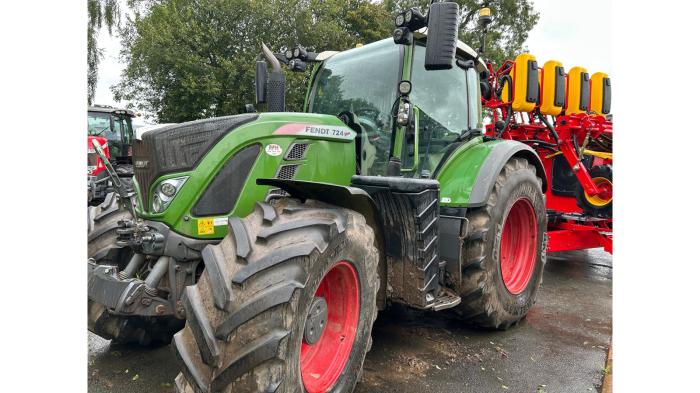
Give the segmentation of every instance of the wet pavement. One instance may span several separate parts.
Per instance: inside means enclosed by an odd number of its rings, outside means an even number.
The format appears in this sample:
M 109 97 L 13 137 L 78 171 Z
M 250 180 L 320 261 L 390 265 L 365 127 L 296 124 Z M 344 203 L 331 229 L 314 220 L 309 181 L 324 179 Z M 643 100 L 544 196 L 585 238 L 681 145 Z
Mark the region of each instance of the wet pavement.
M 595 392 L 600 390 L 612 331 L 612 257 L 600 249 L 553 254 L 549 255 L 537 303 L 522 323 L 506 331 L 484 331 L 466 327 L 444 313 L 420 312 L 397 306 L 380 314 L 373 331 L 373 347 L 366 359 L 363 376 L 355 391 L 359 393 L 400 392 L 485 392 L 551 393 L 560 392 Z M 178 371 L 170 346 L 146 349 L 116 346 L 88 332 L 89 355 L 88 382 L 89 392 L 172 392 L 172 382 Z

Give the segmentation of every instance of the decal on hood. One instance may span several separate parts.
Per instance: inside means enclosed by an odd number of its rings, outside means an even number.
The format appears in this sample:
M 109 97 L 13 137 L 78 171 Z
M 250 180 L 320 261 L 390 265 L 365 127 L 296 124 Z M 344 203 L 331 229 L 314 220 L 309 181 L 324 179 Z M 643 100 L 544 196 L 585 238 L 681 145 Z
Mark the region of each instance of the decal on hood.
M 279 128 L 273 133 L 276 135 L 292 135 L 312 137 L 317 137 L 335 139 L 350 141 L 356 137 L 356 132 L 346 127 L 342 126 L 319 125 L 298 123 L 290 123 Z

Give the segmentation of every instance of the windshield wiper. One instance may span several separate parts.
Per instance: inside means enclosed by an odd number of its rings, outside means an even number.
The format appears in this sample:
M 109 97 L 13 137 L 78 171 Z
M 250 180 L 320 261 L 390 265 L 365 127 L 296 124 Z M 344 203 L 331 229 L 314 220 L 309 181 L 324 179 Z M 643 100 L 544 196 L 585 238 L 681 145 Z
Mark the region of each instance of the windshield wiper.
M 92 136 L 99 136 L 111 127 L 109 126 L 108 126 L 104 128 L 97 133 L 96 134 L 94 133 L 90 135 Z

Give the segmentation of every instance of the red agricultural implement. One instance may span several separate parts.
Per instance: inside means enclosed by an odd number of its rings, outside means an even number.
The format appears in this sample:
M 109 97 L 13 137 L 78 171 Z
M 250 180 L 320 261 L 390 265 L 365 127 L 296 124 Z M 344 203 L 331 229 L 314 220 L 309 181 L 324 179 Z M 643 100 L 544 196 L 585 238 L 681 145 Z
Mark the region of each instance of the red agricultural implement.
M 486 127 L 486 136 L 516 140 L 530 145 L 539 155 L 543 163 L 550 186 L 546 194 L 546 205 L 548 213 L 548 252 L 584 249 L 602 247 L 612 254 L 612 116 L 610 112 L 610 80 L 607 74 L 599 72 L 590 77 L 585 67 L 572 67 L 567 74 L 559 61 L 549 61 L 540 68 L 534 56 L 524 52 L 513 61 L 509 60 L 496 70 L 492 63 L 488 63 L 489 73 L 482 81 L 482 103 L 493 120 Z

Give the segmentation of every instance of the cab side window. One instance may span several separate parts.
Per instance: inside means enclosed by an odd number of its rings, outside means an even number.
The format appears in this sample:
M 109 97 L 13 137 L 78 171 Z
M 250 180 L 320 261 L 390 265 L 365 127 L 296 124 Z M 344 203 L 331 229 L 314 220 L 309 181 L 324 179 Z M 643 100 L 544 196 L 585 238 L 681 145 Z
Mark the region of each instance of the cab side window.
M 455 65 L 451 70 L 426 71 L 424 66 L 425 48 L 417 43 L 414 47 L 413 60 L 411 71 L 412 90 L 410 94 L 411 103 L 419 110 L 418 116 L 419 124 L 417 131 L 419 139 L 418 148 L 420 163 L 416 175 L 425 170 L 433 172 L 443 155 L 448 151 L 448 147 L 459 138 L 463 131 L 470 126 L 468 122 L 470 109 L 468 104 L 467 81 L 467 75 L 464 69 Z M 408 161 L 412 160 L 412 146 L 405 147 L 404 152 Z
M 451 70 L 431 71 L 426 71 L 424 66 L 425 52 L 425 47 L 416 44 L 414 48 L 413 63 L 411 73 L 412 86 L 411 101 L 421 110 L 421 130 L 425 124 L 426 131 L 432 133 L 432 138 L 443 139 L 455 139 L 468 125 L 467 85 L 465 69 L 455 66 Z M 428 121 L 423 121 L 425 117 Z

